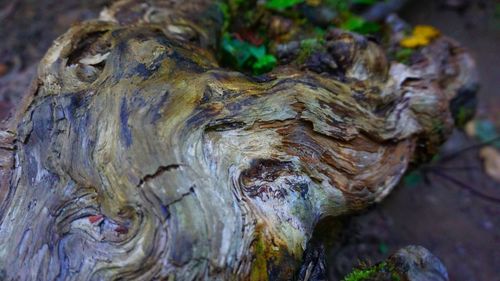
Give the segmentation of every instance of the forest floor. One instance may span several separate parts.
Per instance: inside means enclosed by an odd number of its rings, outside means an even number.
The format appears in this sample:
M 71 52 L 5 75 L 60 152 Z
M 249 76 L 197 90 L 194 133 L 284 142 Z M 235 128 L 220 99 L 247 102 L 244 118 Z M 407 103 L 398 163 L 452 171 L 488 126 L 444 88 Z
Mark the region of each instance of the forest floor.
M 381 260 L 399 248 L 409 244 L 417 244 L 426 247 L 441 259 L 448 269 L 451 281 L 471 281 L 475 280 L 500 281 L 500 184 L 486 175 L 479 154 L 478 141 L 458 129 L 443 147 L 439 159 L 426 167 L 427 181 L 408 180 L 400 184 L 386 200 L 362 213 L 349 216 L 330 223 L 324 230 L 332 232 L 327 242 L 328 266 L 331 280 L 339 280 L 360 262 L 373 263 Z M 108 1 L 104 0 L 85 1 L 75 0 L 0 0 L 0 120 L 5 119 L 27 90 L 35 74 L 36 64 L 56 37 L 64 32 L 73 23 L 95 17 Z M 454 11 L 441 6 L 442 1 L 415 1 L 410 2 L 400 14 L 406 20 L 413 24 L 428 24 L 436 27 L 446 34 L 458 40 L 472 52 L 478 63 L 481 79 L 477 120 L 492 120 L 498 128 L 500 123 L 500 33 L 499 4 L 492 1 L 471 0 L 469 6 L 461 11 Z

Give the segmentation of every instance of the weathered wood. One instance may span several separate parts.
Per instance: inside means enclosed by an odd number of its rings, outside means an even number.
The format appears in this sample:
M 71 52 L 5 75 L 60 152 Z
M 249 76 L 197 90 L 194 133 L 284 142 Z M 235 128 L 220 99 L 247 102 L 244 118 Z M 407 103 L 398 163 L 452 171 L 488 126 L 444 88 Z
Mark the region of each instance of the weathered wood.
M 257 78 L 220 68 L 214 54 L 222 25 L 217 7 L 212 1 L 121 1 L 102 13 L 101 20 L 77 24 L 57 40 L 40 63 L 36 87 L 19 114 L 0 135 L 0 174 L 2 184 L 0 194 L 0 267 L 6 280 L 164 280 L 214 279 L 289 280 L 298 273 L 307 243 L 319 219 L 363 208 L 385 197 L 398 182 L 412 160 L 434 153 L 454 126 L 449 104 L 461 94 L 471 92 L 476 84 L 472 59 L 455 42 L 443 37 L 424 49 L 419 61 L 409 66 L 388 61 L 380 46 L 358 35 L 336 31 L 327 34 L 328 52 L 340 66 L 341 76 L 315 72 L 291 65 L 281 65 L 269 74 Z

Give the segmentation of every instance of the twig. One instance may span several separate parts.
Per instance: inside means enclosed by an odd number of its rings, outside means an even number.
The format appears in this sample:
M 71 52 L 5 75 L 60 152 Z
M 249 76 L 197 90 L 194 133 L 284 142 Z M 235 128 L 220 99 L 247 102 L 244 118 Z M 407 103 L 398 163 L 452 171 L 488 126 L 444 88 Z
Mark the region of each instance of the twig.
M 446 170 L 481 170 L 482 168 L 483 167 L 475 166 L 467 166 L 451 167 L 447 167 L 431 165 L 430 166 L 426 168 L 429 169 Z
M 472 194 L 481 198 L 488 201 L 496 203 L 500 203 L 500 198 L 493 197 L 482 193 L 473 188 L 473 187 L 466 184 L 461 181 L 454 178 L 442 172 L 437 170 L 432 170 L 430 169 L 426 171 L 429 172 L 444 179 L 449 181 L 462 188 L 467 190 L 472 193 Z
M 483 142 L 466 147 L 450 153 L 441 157 L 440 162 L 445 162 L 450 160 L 458 156 L 467 151 L 484 147 L 485 146 L 489 145 L 495 142 L 500 141 L 500 136 L 498 136 L 488 141 Z

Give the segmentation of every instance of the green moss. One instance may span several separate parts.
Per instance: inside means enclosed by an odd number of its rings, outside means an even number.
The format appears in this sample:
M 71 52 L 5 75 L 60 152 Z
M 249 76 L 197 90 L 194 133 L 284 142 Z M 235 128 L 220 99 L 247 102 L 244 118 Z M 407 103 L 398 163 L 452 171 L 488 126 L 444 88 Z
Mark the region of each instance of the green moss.
M 268 278 L 267 265 L 267 255 L 266 246 L 264 241 L 261 237 L 261 239 L 257 239 L 255 242 L 254 251 L 255 259 L 253 263 L 250 275 L 250 280 L 254 281 L 263 280 L 267 280 Z
M 305 39 L 301 41 L 299 53 L 297 57 L 297 62 L 298 64 L 302 64 L 315 52 L 321 50 L 321 49 L 323 45 L 323 39 L 309 38 L 311 39 Z
M 391 281 L 400 281 L 401 279 L 399 275 L 391 264 L 383 262 L 371 267 L 359 268 L 354 270 L 345 277 L 342 281 L 357 281 L 380 280 L 388 280 L 389 277 Z

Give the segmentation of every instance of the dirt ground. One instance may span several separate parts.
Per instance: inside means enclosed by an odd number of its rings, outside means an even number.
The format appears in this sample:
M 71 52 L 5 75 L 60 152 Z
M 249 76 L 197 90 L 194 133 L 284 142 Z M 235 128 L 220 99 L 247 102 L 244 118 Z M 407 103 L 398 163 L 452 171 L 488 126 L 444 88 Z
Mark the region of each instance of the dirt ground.
M 339 280 L 355 266 L 361 262 L 374 263 L 384 258 L 402 246 L 416 244 L 424 246 L 440 257 L 448 269 L 451 281 L 464 281 L 480 280 L 500 281 L 500 185 L 484 174 L 477 148 L 463 149 L 479 143 L 457 130 L 443 148 L 440 159 L 427 167 L 429 179 L 417 184 L 400 184 L 385 201 L 365 212 L 333 221 L 321 230 L 330 233 L 326 239 L 330 280 Z M 75 22 L 96 17 L 100 9 L 109 1 L 105 0 L 82 1 L 78 0 L 0 0 L 0 121 L 9 115 L 28 87 L 35 72 L 36 64 L 54 39 Z M 412 0 L 399 15 L 413 24 L 430 24 L 466 45 L 476 57 L 481 77 L 477 118 L 493 120 L 500 126 L 500 16 L 499 3 L 494 1 L 469 0 L 470 6 L 458 11 L 450 10 L 443 6 L 443 2 L 464 2 L 459 0 L 450 1 Z M 475 193 L 485 194 L 487 198 L 479 196 Z

